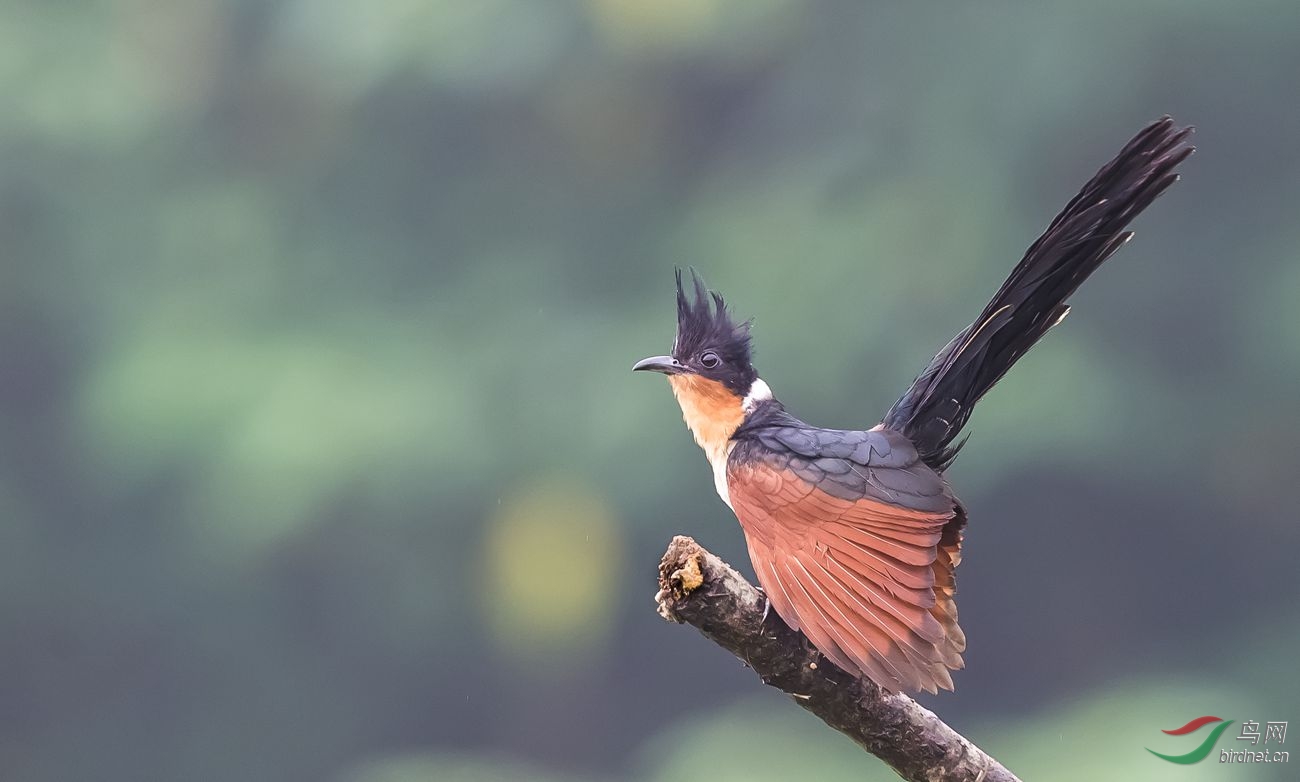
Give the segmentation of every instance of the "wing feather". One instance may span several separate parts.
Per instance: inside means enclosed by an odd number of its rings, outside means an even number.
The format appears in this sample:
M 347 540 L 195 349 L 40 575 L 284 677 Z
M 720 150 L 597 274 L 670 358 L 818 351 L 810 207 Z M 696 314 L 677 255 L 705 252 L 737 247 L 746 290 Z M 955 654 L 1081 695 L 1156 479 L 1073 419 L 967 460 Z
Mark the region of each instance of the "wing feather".
M 828 659 L 842 668 L 865 675 L 888 690 L 953 688 L 949 669 L 961 668 L 965 639 L 957 623 L 953 571 L 960 559 L 961 532 L 964 516 L 954 501 L 942 513 L 928 500 L 924 510 L 889 503 L 888 494 L 869 487 L 860 490 L 856 499 L 846 498 L 844 477 L 859 470 L 843 470 L 824 457 L 802 463 L 792 458 L 766 460 L 752 457 L 728 465 L 728 491 L 734 509 L 744 529 L 755 571 L 775 610 L 794 629 L 801 630 Z M 877 486 L 898 485 L 892 480 L 872 481 Z M 824 489 L 819 480 L 835 483 Z
M 806 568 L 801 565 L 806 581 L 818 591 L 818 598 L 814 598 L 809 589 L 803 586 L 804 581 L 795 576 L 786 559 L 785 568 L 797 589 L 807 600 L 796 607 L 821 622 L 811 621 L 804 626 L 817 625 L 814 633 L 820 633 L 823 628 L 838 641 L 833 648 L 837 654 L 827 656 L 839 666 L 848 670 L 864 667 L 899 684 L 913 685 L 906 667 L 898 665 L 890 656 L 891 640 L 876 626 L 850 620 Z M 841 619 L 837 622 L 827 613 L 827 608 L 837 611 Z M 861 640 L 855 643 L 846 635 L 855 635 Z M 811 635 L 814 645 L 818 644 L 817 639 Z

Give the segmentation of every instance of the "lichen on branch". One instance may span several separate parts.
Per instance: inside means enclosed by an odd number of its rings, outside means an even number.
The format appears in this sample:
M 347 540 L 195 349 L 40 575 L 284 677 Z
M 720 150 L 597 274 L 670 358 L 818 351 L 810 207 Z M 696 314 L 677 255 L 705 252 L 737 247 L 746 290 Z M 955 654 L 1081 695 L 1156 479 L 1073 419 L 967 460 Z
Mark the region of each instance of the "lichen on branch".
M 796 703 L 888 764 L 904 779 L 920 782 L 1019 782 L 1009 770 L 907 695 L 885 692 L 872 682 L 847 673 L 819 654 L 803 635 L 788 627 L 774 611 L 768 611 L 765 596 L 735 570 L 687 536 L 678 536 L 672 540 L 659 566 L 659 590 L 655 598 L 660 615 L 669 621 L 691 625 L 709 639 L 745 662 L 765 683 L 789 694 Z

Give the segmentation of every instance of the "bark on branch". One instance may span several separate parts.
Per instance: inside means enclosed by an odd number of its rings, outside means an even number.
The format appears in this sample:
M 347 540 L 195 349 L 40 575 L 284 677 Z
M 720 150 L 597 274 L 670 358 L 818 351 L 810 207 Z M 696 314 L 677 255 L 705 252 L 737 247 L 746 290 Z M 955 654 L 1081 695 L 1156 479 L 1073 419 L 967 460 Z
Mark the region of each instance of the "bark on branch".
M 916 782 L 1018 782 L 1017 778 L 997 761 L 906 695 L 885 693 L 873 683 L 848 674 L 820 655 L 801 634 L 792 630 L 772 611 L 764 618 L 765 599 L 761 592 L 723 561 L 686 536 L 674 537 L 659 566 L 658 612 L 667 620 L 692 625 L 709 639 L 738 657 L 756 672 L 763 682 L 790 695 L 799 705 L 891 766 L 902 778 Z

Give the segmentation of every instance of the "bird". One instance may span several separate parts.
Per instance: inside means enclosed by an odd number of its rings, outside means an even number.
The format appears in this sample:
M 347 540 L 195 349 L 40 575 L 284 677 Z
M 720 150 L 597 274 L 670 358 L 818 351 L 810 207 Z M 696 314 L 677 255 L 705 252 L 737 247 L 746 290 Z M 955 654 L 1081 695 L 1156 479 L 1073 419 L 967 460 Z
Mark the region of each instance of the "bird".
M 966 439 L 958 441 L 975 405 L 1013 365 L 1069 312 L 1068 297 L 1133 235 L 1128 224 L 1180 177 L 1176 169 L 1193 151 L 1190 126 L 1181 128 L 1167 115 L 1143 128 L 1073 197 L 1026 252 L 977 318 L 939 351 L 880 420 L 869 430 L 817 428 L 790 413 L 752 366 L 751 321 L 736 321 L 722 295 L 709 289 L 692 268 L 689 286 L 676 270 L 677 329 L 671 353 L 642 359 L 632 369 L 665 374 L 688 428 L 708 459 L 716 492 L 739 519 L 755 574 L 771 609 L 835 665 L 890 692 L 954 690 L 951 672 L 963 668 L 966 637 L 958 622 L 955 571 L 961 560 L 968 513 L 945 476 Z

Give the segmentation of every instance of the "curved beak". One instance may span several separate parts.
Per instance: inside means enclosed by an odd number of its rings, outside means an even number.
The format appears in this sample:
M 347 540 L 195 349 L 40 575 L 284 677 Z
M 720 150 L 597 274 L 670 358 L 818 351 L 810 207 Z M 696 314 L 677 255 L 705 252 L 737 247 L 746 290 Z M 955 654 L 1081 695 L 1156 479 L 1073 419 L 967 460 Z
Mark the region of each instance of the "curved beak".
M 636 363 L 633 367 L 633 371 L 651 371 L 670 375 L 688 372 L 687 368 L 671 356 L 664 355 L 646 358 Z

